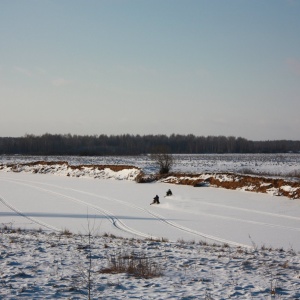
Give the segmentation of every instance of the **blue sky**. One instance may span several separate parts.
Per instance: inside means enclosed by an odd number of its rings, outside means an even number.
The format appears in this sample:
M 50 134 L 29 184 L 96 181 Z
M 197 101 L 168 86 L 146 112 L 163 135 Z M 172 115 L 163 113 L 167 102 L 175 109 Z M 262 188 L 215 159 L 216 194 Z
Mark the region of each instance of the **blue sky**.
M 240 136 L 251 140 L 288 139 L 299 140 L 300 117 L 300 0 L 150 0 L 0 0 L 0 136 L 22 136 L 26 134 L 61 133 L 82 134 L 180 134 Z

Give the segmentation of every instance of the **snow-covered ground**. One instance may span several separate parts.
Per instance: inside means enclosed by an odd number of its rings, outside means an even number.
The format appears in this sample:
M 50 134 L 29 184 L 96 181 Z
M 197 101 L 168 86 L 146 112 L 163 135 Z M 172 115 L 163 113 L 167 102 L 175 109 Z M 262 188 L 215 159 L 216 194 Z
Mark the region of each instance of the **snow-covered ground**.
M 216 172 L 239 172 L 249 170 L 258 173 L 269 173 L 278 175 L 281 174 L 285 175 L 296 171 L 300 172 L 300 153 L 284 153 L 282 154 L 214 154 L 174 155 L 175 162 L 173 171 L 193 173 Z M 72 165 L 111 165 L 119 165 L 123 164 L 128 165 L 133 165 L 142 169 L 146 173 L 153 173 L 157 171 L 156 167 L 149 155 L 129 156 L 97 156 L 93 157 L 79 156 L 42 156 L 2 155 L 0 158 L 0 164 L 15 163 L 24 163 L 43 160 L 46 161 L 66 161 Z
M 300 299 L 300 201 L 258 193 L 228 190 L 209 187 L 196 187 L 158 183 L 138 184 L 132 180 L 132 171 L 121 171 L 122 175 L 109 173 L 109 179 L 90 177 L 71 177 L 62 172 L 55 174 L 33 174 L 29 172 L 13 173 L 3 169 L 0 173 L 0 220 L 1 228 L 0 261 L 0 299 L 87 299 L 87 282 L 91 282 L 91 294 L 93 299 L 198 299 Z M 139 257 L 144 254 L 154 266 L 161 269 L 163 276 L 145 279 L 122 274 L 109 274 L 100 272 L 114 258 L 125 254 Z M 284 163 L 274 162 L 272 170 L 281 163 L 281 171 L 299 170 L 299 161 L 295 160 Z M 160 196 L 161 205 L 149 205 L 156 193 Z M 136 159 L 135 164 L 120 158 L 119 163 L 136 165 L 145 169 Z M 87 236 L 89 232 L 94 233 L 90 247 Z M 173 196 L 163 197 L 169 188 L 173 191 Z M 91 279 L 87 280 L 87 270 L 91 270 Z M 70 236 L 60 234 L 70 232 L 74 234 Z M 89 266 L 88 253 L 92 258 Z M 30 228 L 38 231 L 30 233 Z M 79 164 L 88 164 L 80 160 Z M 233 161 L 231 168 L 236 168 Z M 98 161 L 91 164 L 102 164 Z M 104 164 L 112 164 L 106 160 Z
M 14 300 L 19 299 L 25 300 L 38 299 L 88 299 L 88 290 L 90 290 L 90 299 L 228 299 L 262 299 L 300 299 L 300 264 L 299 255 L 293 251 L 271 250 L 267 248 L 257 250 L 251 249 L 193 243 L 171 242 L 162 242 L 147 240 L 137 240 L 102 237 L 93 238 L 90 244 L 87 236 L 73 236 L 46 234 L 37 232 L 31 233 L 25 231 L 14 233 L 1 232 L 0 259 L 0 299 Z M 108 268 L 113 260 L 131 258 L 146 258 L 146 262 L 154 269 L 162 272 L 162 276 L 151 278 L 140 278 L 122 273 L 104 273 L 103 270 Z M 145 261 L 140 264 L 145 265 Z
M 38 228 L 53 230 L 58 232 L 66 229 L 74 233 L 86 233 L 88 220 L 92 220 L 99 231 L 125 237 L 166 238 L 173 241 L 180 239 L 188 241 L 193 240 L 197 241 L 218 242 L 245 247 L 251 247 L 253 243 L 270 247 L 300 250 L 300 200 L 290 200 L 284 197 L 273 197 L 268 195 L 248 192 L 226 190 L 207 187 L 201 188 L 160 183 L 142 184 L 127 180 L 112 180 L 77 178 L 47 174 L 39 174 L 6 172 L 0 172 L 0 178 L 1 224 L 11 224 L 15 228 Z M 161 205 L 149 205 L 156 194 L 160 196 Z M 173 196 L 169 197 L 164 197 L 167 188 L 172 188 Z

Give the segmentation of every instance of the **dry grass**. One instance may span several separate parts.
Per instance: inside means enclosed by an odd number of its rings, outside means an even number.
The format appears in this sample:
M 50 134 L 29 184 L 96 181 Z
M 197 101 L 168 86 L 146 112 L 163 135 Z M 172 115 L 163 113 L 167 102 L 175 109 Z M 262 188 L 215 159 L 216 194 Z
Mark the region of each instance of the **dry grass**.
M 106 268 L 101 270 L 100 273 L 107 273 L 111 274 L 120 273 L 126 273 L 135 277 L 140 278 L 150 278 L 162 276 L 162 272 L 160 266 L 144 254 L 140 254 L 132 253 L 129 255 L 121 253 L 117 253 L 109 258 L 109 266 Z
M 71 231 L 68 229 L 66 228 L 59 233 L 63 236 L 69 237 L 73 235 Z

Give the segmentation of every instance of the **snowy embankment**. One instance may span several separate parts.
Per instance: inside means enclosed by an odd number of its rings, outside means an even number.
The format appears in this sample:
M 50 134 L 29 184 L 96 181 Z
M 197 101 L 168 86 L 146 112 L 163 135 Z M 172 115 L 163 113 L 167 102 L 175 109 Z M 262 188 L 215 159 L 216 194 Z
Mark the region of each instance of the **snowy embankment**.
M 207 186 L 217 187 L 235 190 L 247 191 L 252 192 L 265 193 L 276 196 L 284 196 L 293 199 L 300 199 L 300 181 L 291 181 L 281 178 L 276 178 L 235 174 L 229 173 L 212 173 L 214 174 L 186 175 L 182 175 L 178 174 L 175 176 L 168 176 L 160 181 L 167 183 L 180 184 L 184 184 L 191 185 L 196 187 Z
M 130 180 L 134 180 L 139 173 L 141 173 L 139 169 L 133 166 L 121 165 L 74 165 L 76 166 L 71 165 L 67 162 L 55 162 L 37 161 L 35 162 L 18 164 L 14 164 L 0 165 L 0 170 L 7 172 L 25 172 L 43 174 L 53 174 L 62 176 L 77 177 L 85 177 L 99 179 L 107 179 Z
M 184 174 L 177 173 L 162 177 L 150 176 L 152 180 L 158 179 L 160 182 L 176 184 L 191 185 L 197 187 L 203 187 L 209 185 L 212 187 L 219 187 L 229 189 L 265 193 L 276 196 L 284 196 L 293 199 L 300 199 L 300 182 L 288 180 L 281 178 L 254 176 L 229 173 L 223 173 Z M 142 170 L 134 166 L 122 165 L 71 165 L 67 162 L 56 162 L 36 161 L 38 162 L 16 164 L 0 165 L 0 170 L 7 172 L 24 172 L 44 174 L 53 174 L 62 176 L 77 177 L 83 177 L 99 179 L 136 180 L 138 176 L 142 178 Z M 138 182 L 146 182 L 150 179 L 146 175 L 145 180 L 139 178 Z

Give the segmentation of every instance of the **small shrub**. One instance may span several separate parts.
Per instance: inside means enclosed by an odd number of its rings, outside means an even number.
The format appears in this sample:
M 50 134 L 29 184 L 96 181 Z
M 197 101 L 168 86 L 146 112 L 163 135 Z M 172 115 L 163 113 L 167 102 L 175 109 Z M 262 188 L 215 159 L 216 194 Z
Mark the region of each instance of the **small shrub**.
M 65 228 L 61 233 L 61 235 L 65 236 L 69 236 L 68 237 L 72 235 L 71 231 Z
M 285 269 L 289 268 L 289 261 L 286 261 L 280 266 Z
M 100 271 L 102 273 L 126 273 L 134 276 L 140 278 L 150 278 L 162 276 L 162 272 L 158 264 L 153 262 L 144 254 L 137 254 L 133 253 L 130 255 L 119 253 L 109 258 L 109 264 L 108 268 L 106 268 Z
M 177 243 L 184 244 L 185 244 L 185 243 L 184 239 L 181 238 L 177 240 Z
M 141 172 L 135 177 L 135 181 L 138 183 L 150 183 L 155 181 L 158 180 L 157 176 L 155 175 L 147 174 L 147 175 L 142 172 Z
M 208 246 L 208 243 L 205 241 L 199 241 L 199 245 L 204 246 Z

